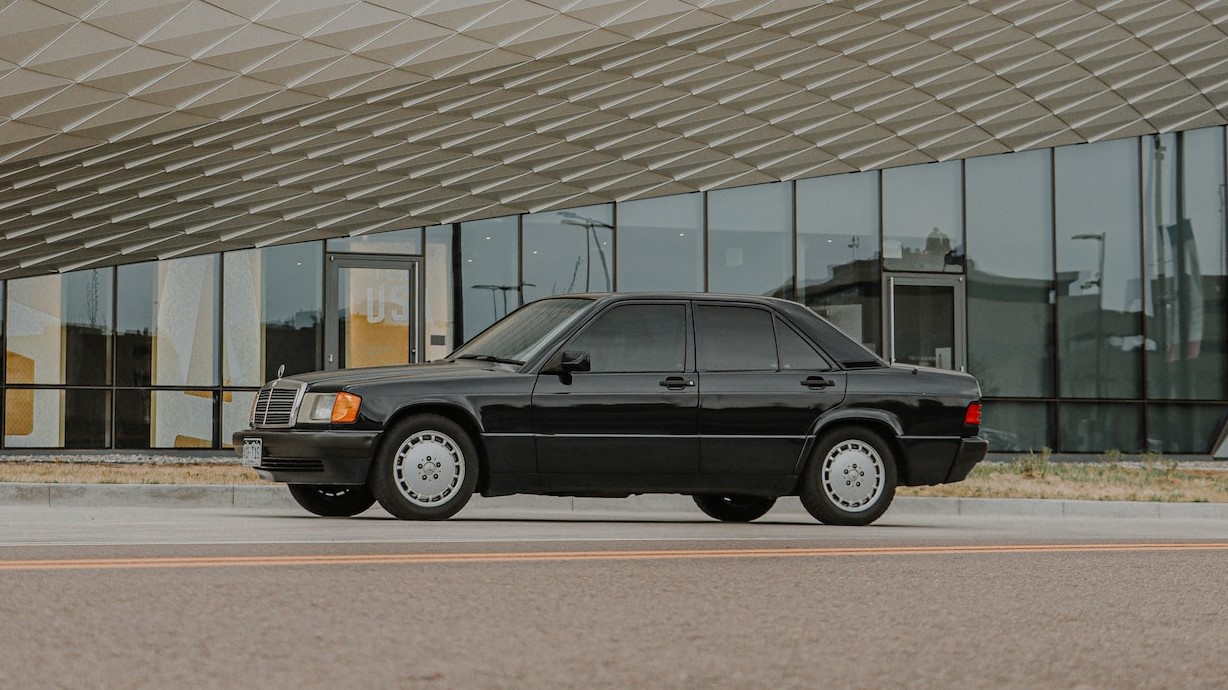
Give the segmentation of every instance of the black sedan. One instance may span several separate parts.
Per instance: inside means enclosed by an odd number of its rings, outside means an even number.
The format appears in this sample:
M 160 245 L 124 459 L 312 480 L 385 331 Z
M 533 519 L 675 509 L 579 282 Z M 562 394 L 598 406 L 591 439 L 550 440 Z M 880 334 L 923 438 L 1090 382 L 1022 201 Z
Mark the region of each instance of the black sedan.
M 301 506 L 318 515 L 349 516 L 367 510 L 376 500 L 394 516 L 405 519 L 446 519 L 461 509 L 475 491 L 485 496 L 516 494 L 620 497 L 642 493 L 688 493 L 705 513 L 718 520 L 749 521 L 766 514 L 779 496 L 798 495 L 812 516 L 827 524 L 865 525 L 887 510 L 897 487 L 961 481 L 986 453 L 987 443 L 977 436 L 982 411 L 977 380 L 962 373 L 888 364 L 800 304 L 771 298 L 686 294 L 609 294 L 557 297 L 528 304 L 487 329 L 444 360 L 428 364 L 309 373 L 275 380 L 259 391 L 248 429 L 234 434 L 235 448 L 263 478 L 286 483 Z

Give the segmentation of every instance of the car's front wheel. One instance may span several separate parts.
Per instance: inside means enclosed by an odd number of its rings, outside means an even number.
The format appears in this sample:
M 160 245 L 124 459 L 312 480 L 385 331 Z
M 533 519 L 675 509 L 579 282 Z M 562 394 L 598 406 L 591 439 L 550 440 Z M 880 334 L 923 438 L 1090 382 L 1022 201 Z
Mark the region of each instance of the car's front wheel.
M 875 521 L 886 511 L 893 499 L 897 481 L 895 460 L 890 445 L 876 432 L 862 427 L 849 426 L 831 430 L 820 439 L 803 474 L 799 494 L 804 507 L 816 519 L 829 525 L 867 525 Z
M 716 520 L 734 522 L 749 522 L 761 517 L 771 509 L 776 501 L 776 498 L 770 498 L 742 495 L 727 495 L 699 494 L 693 496 L 694 501 L 703 512 Z
M 447 417 L 425 414 L 404 419 L 389 430 L 373 464 L 370 483 L 375 496 L 383 508 L 398 518 L 418 520 L 444 520 L 459 512 L 472 496 L 478 480 L 478 460 L 476 448 L 464 429 Z
M 316 515 L 328 517 L 350 517 L 364 512 L 376 502 L 371 490 L 367 485 L 355 486 L 290 484 L 288 488 L 292 496 L 301 507 Z

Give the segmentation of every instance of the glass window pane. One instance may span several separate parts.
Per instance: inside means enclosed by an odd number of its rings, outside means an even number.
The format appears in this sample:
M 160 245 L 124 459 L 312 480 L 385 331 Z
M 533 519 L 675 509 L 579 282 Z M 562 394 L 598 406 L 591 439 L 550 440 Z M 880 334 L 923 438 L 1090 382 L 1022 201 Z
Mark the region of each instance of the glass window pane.
M 249 417 L 252 405 L 258 393 L 250 391 L 222 391 L 221 422 L 222 435 L 220 441 L 223 448 L 233 447 L 232 438 L 235 432 L 249 428 Z
M 714 191 L 708 194 L 709 247 L 708 252 L 708 290 L 712 292 L 793 297 L 792 237 L 793 219 L 792 186 L 788 183 L 767 184 Z
M 826 370 L 830 368 L 828 364 L 816 350 L 791 328 L 787 326 L 778 319 L 774 319 L 775 333 L 779 359 L 779 368 L 783 370 Z
M 686 336 L 685 311 L 684 305 L 627 305 L 613 308 L 568 343 L 565 349 L 569 351 L 582 351 L 590 353 L 592 372 L 682 372 L 685 367 Z
M 208 391 L 156 390 L 152 392 L 151 409 L 151 435 L 148 440 L 151 448 L 207 449 L 213 447 L 213 425 L 215 392 Z
M 409 229 L 363 235 L 355 237 L 334 238 L 327 241 L 327 251 L 332 252 L 342 252 L 411 255 L 418 255 L 422 253 L 422 228 L 413 228 Z
M 968 343 L 970 372 L 977 376 L 985 395 L 1051 396 L 1053 376 L 1053 270 L 1051 152 L 1046 150 L 967 159 L 967 197 Z
M 984 403 L 983 423 L 979 435 L 989 441 L 991 452 L 1023 452 L 1034 451 L 1038 452 L 1044 448 L 1053 448 L 1051 405 L 1044 403 L 990 400 Z
M 1148 319 L 1148 397 L 1164 399 L 1222 399 L 1228 396 L 1228 322 L 1228 229 L 1225 225 L 1224 128 L 1213 128 L 1143 138 L 1144 174 L 1144 217 L 1148 297 L 1146 307 Z
M 1143 422 L 1141 405 L 1125 404 L 1064 403 L 1059 406 L 1060 430 L 1059 450 L 1063 452 L 1075 452 L 1098 453 L 1110 450 L 1117 450 L 1125 452 L 1140 452 L 1143 447 Z
M 6 371 L 8 383 L 103 385 L 110 383 L 110 337 L 112 329 L 112 269 L 106 268 L 8 281 L 7 306 L 8 310 Z
M 146 449 L 150 448 L 151 430 L 151 392 L 147 390 L 115 390 L 115 401 L 114 446 L 117 449 Z
M 869 348 L 880 352 L 881 288 L 879 258 L 879 179 L 876 171 L 807 179 L 797 181 L 798 281 L 801 301 L 849 335 Z
M 425 296 L 424 303 L 424 320 L 426 331 L 426 361 L 442 359 L 459 344 L 455 339 L 454 318 L 453 225 L 427 227 L 424 269 Z
M 216 348 L 218 312 L 217 308 L 218 254 L 157 262 L 157 301 L 155 313 L 153 385 L 192 385 L 201 386 L 218 385 Z
M 777 354 L 771 313 L 758 309 L 730 307 L 698 306 L 696 310 L 697 339 L 699 367 L 706 371 L 775 371 L 777 367 Z
M 107 385 L 111 381 L 110 360 L 112 324 L 113 269 L 106 268 L 65 273 L 62 277 L 62 297 L 64 320 L 64 383 L 71 385 Z
M 1127 398 L 1140 396 L 1142 338 L 1140 316 L 1143 299 L 1140 256 L 1138 139 L 1055 148 L 1059 337 L 1058 352 L 1060 395 L 1064 397 Z
M 531 301 L 551 295 L 612 291 L 613 259 L 613 205 L 606 204 L 561 211 L 542 212 L 523 216 L 524 301 Z
M 110 391 L 94 389 L 41 389 L 37 390 L 8 388 L 5 393 L 5 445 L 12 448 L 104 448 L 109 446 L 109 411 Z
M 899 363 L 948 369 L 954 368 L 955 337 L 954 302 L 955 289 L 949 286 L 929 285 L 913 285 L 896 283 L 894 289 L 894 346 L 895 360 Z
M 1221 430 L 1228 421 L 1228 405 L 1157 404 L 1148 408 L 1148 423 L 1147 446 L 1149 450 L 1164 453 L 1206 454 L 1211 452 Z
M 339 266 L 336 271 L 338 310 L 336 315 L 339 346 L 339 367 L 350 368 L 406 364 L 410 362 L 412 273 L 410 269 Z
M 883 170 L 882 176 L 883 198 L 883 251 L 884 267 L 889 270 L 939 272 L 958 272 L 963 270 L 962 169 L 960 160 Z
M 257 386 L 276 377 L 278 368 L 285 364 L 285 375 L 321 369 L 322 363 L 322 339 L 323 261 L 320 242 L 313 242 L 254 250 L 230 252 L 225 255 L 224 297 L 223 386 Z
M 155 262 L 119 266 L 117 270 L 117 286 L 118 300 L 115 343 L 116 351 L 116 386 L 150 386 L 153 380 L 154 312 L 157 283 L 157 266 Z
M 618 205 L 617 285 L 620 291 L 664 291 L 699 292 L 703 290 L 703 194 L 694 193 L 626 202 Z
M 106 448 L 110 446 L 110 390 L 88 389 L 69 389 L 64 392 L 64 421 L 63 442 L 64 448 Z
M 462 224 L 460 238 L 463 327 L 463 339 L 470 339 L 521 305 L 520 284 L 518 276 L 518 243 L 519 221 L 515 215 L 501 218 L 471 222 Z

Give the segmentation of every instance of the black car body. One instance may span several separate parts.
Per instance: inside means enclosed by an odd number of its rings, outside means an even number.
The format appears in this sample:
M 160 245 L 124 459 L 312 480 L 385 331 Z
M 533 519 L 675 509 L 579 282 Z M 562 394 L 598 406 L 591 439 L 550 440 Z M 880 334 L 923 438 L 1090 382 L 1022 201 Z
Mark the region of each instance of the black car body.
M 439 519 L 455 514 L 474 491 L 487 496 L 521 493 L 608 496 L 655 492 L 691 494 L 706 512 L 720 519 L 747 520 L 763 514 L 778 496 L 795 495 L 824 523 L 866 524 L 885 512 L 896 487 L 961 481 L 985 454 L 988 444 L 978 437 L 981 392 L 975 378 L 963 373 L 888 364 L 800 304 L 777 299 L 745 296 L 629 293 L 556 297 L 526 305 L 485 331 L 445 360 L 428 364 L 318 372 L 277 380 L 262 388 L 253 410 L 253 428 L 234 434 L 235 449 L 266 479 L 288 483 L 301 504 L 318 514 L 345 515 L 363 511 L 377 499 L 396 516 Z

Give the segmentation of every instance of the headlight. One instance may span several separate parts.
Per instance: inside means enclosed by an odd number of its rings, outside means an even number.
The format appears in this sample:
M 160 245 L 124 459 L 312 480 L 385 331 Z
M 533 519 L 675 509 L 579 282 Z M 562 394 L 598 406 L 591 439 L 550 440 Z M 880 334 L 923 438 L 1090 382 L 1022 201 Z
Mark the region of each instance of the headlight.
M 297 423 L 351 423 L 356 420 L 361 402 L 360 396 L 349 393 L 309 393 L 305 395 L 300 406 L 297 418 Z

